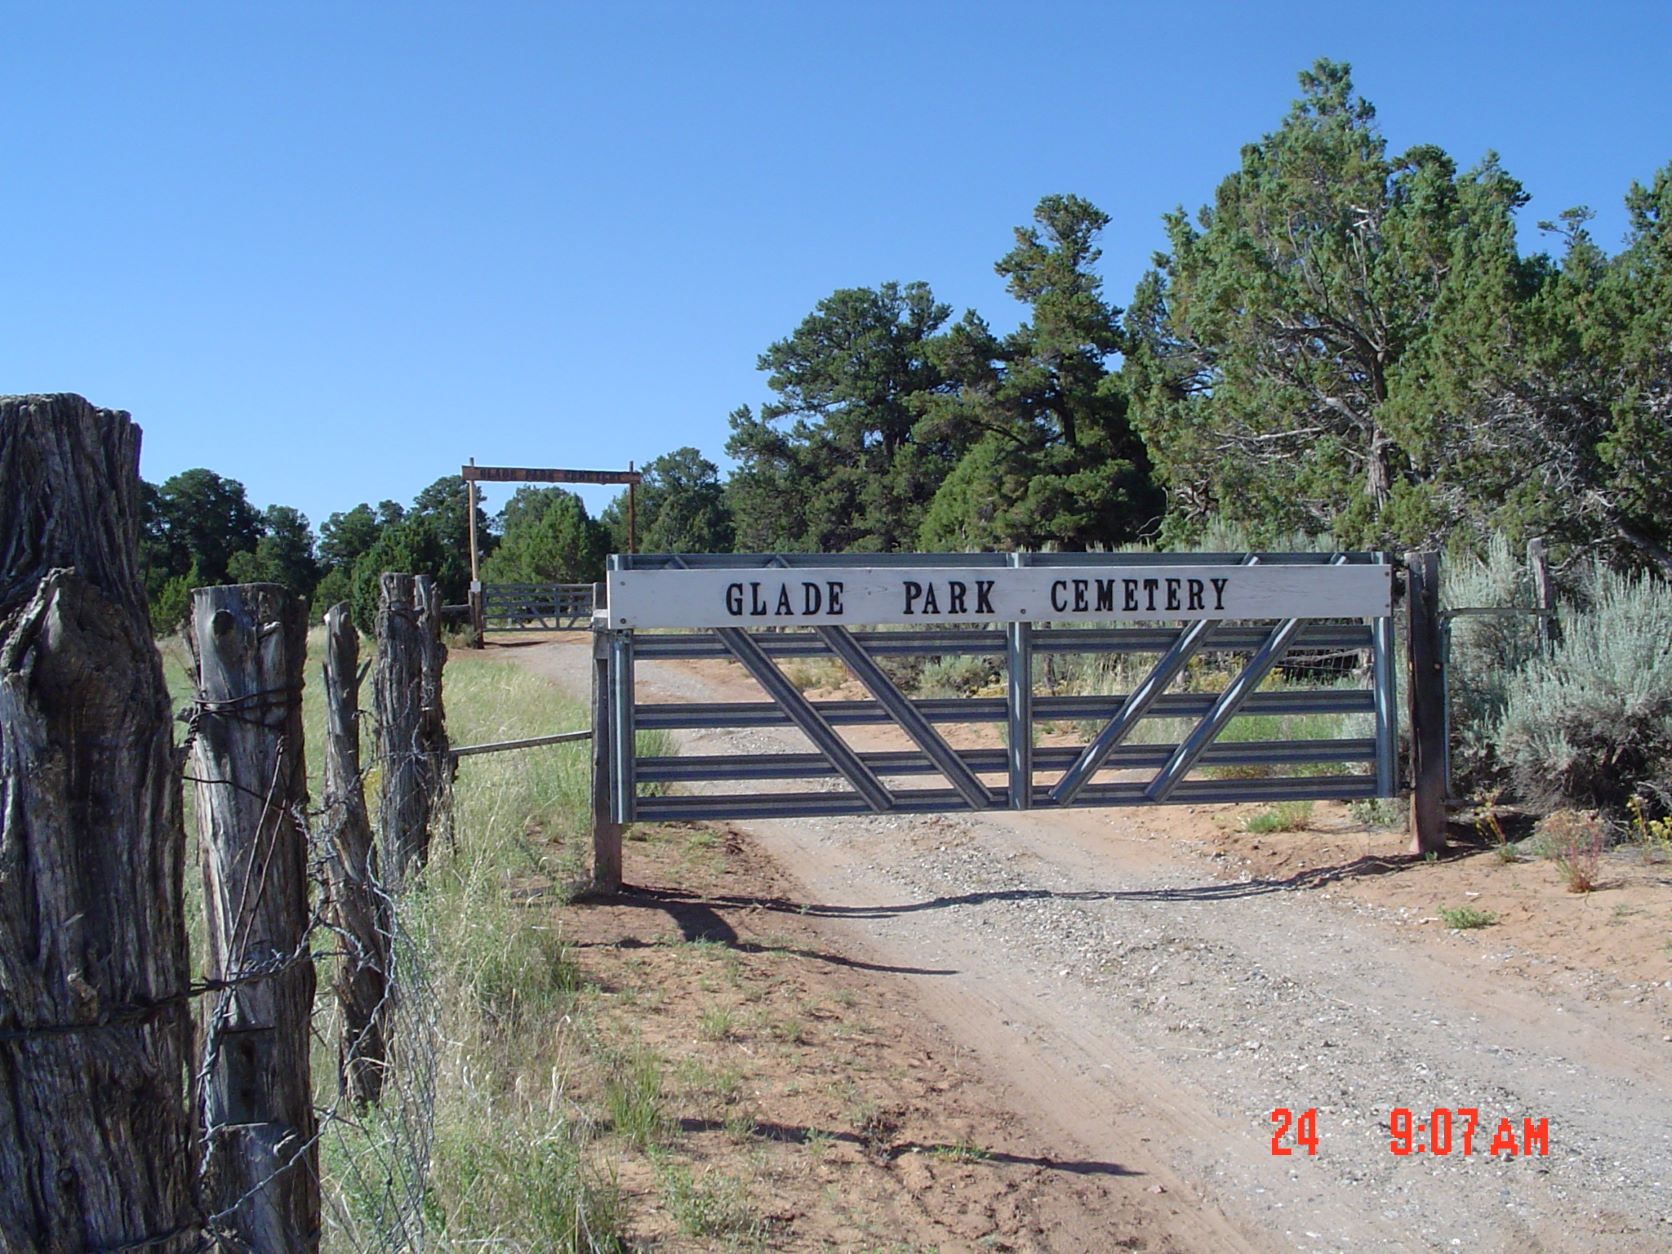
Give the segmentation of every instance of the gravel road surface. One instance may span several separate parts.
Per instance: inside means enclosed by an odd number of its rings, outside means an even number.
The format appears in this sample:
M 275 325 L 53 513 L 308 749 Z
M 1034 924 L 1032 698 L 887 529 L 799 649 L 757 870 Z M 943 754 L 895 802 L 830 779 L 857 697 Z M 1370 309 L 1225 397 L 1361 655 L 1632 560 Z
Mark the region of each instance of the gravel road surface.
M 1276 1250 L 1672 1250 L 1672 1046 L 1665 1032 L 1668 989 L 1631 1005 L 1599 1002 L 1572 986 L 1541 987 L 1498 968 L 1489 937 L 1471 949 L 1468 962 L 1323 889 L 1224 879 L 1181 832 L 1180 812 L 1116 809 L 1045 814 L 773 820 L 739 823 L 804 887 L 808 913 L 826 918 L 845 947 L 873 961 L 930 972 L 908 978 L 910 994 L 953 1047 L 1004 1083 L 1017 1115 L 1050 1135 L 1066 1159 L 1121 1166 L 1149 1193 L 1174 1195 L 1173 1236 L 1182 1248 Z M 640 700 L 759 699 L 752 685 L 719 663 L 640 664 Z M 1398 1106 L 1425 1120 L 1435 1108 L 1479 1111 L 1471 1154 L 1462 1153 L 1463 1116 L 1458 1115 L 1451 1154 L 1392 1152 L 1388 1120 Z M 683 753 L 806 751 L 798 732 L 757 729 L 681 736 Z M 589 680 L 587 648 L 556 643 L 523 650 L 518 659 L 583 697 Z M 1274 1156 L 1272 1111 L 1316 1111 L 1318 1152 Z M 1524 1150 L 1527 1120 L 1548 1120 L 1548 1153 L 1489 1152 L 1503 1118 Z

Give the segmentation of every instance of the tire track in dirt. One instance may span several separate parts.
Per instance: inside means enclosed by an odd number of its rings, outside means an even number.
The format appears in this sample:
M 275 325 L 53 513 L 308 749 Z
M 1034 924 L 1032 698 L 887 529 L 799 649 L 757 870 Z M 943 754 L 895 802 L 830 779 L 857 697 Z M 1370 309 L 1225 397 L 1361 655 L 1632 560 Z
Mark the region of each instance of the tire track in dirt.
M 1113 1184 L 1161 1211 L 1168 1234 L 1184 1249 L 1666 1249 L 1672 1117 L 1664 1046 L 1653 1037 L 1653 1015 L 1609 1011 L 1482 970 L 1463 970 L 1323 893 L 1216 880 L 1171 838 L 1179 812 L 1121 810 L 967 816 L 773 820 L 740 824 L 806 889 L 809 913 L 824 917 L 844 947 L 869 961 L 953 972 L 907 978 L 921 1012 L 1008 1091 L 1017 1116 L 1062 1146 L 1062 1156 L 1117 1163 L 1136 1173 Z M 1478 1107 L 1485 1121 L 1473 1156 L 1398 1157 L 1389 1152 L 1386 1122 L 1390 1108 Z M 759 698 L 752 685 L 719 663 L 640 664 L 641 692 L 652 700 Z M 805 751 L 795 732 L 757 729 L 681 736 L 684 752 Z M 1491 1157 L 1483 1149 L 1498 1118 L 1549 1117 L 1549 1156 Z M 1319 1155 L 1272 1156 L 1270 1113 L 1275 1106 L 1319 1109 Z M 589 650 L 570 643 L 519 650 L 518 660 L 584 696 Z

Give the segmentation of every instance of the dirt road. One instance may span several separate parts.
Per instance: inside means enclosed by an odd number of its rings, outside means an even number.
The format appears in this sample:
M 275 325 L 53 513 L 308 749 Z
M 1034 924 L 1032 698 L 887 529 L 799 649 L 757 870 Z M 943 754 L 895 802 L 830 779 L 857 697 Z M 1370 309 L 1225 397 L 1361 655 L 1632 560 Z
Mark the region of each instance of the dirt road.
M 1439 946 L 1331 889 L 1225 877 L 1189 836 L 1191 815 L 1176 808 L 958 817 L 771 820 L 739 824 L 801 885 L 807 909 L 845 950 L 875 963 L 925 972 L 902 978 L 925 1018 L 1005 1088 L 1013 1114 L 1060 1148 L 1061 1157 L 1120 1164 L 1122 1187 L 1170 1200 L 1167 1238 L 1179 1248 L 1277 1250 L 1644 1250 L 1672 1248 L 1672 990 L 1660 985 L 1606 1000 L 1535 982 L 1491 944 Z M 752 683 L 721 663 L 640 664 L 640 700 L 759 699 Z M 1394 1154 L 1388 1125 L 1393 1109 L 1478 1111 L 1469 1154 L 1462 1147 L 1467 1114 L 1455 1114 L 1450 1154 L 1432 1153 L 1432 1131 L 1416 1130 L 1424 1153 Z M 584 697 L 589 653 L 573 643 L 520 648 L 516 658 Z M 795 732 L 688 733 L 680 747 L 690 753 L 806 750 Z M 1274 1155 L 1272 1110 L 1316 1111 L 1318 1151 Z

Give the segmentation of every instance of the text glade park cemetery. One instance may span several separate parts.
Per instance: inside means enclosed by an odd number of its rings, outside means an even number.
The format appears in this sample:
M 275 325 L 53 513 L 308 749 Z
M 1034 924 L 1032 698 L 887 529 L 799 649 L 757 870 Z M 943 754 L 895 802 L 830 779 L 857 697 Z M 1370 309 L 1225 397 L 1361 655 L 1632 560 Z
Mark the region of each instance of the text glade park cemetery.
M 1059 613 L 1100 613 L 1223 610 L 1228 577 L 1112 577 L 1108 578 L 1061 578 L 1050 581 L 1049 596 L 1052 610 Z M 725 610 L 733 617 L 839 616 L 844 613 L 842 580 L 740 581 L 725 585 Z M 905 617 L 927 616 L 994 615 L 992 596 L 996 579 L 901 580 L 899 613 Z

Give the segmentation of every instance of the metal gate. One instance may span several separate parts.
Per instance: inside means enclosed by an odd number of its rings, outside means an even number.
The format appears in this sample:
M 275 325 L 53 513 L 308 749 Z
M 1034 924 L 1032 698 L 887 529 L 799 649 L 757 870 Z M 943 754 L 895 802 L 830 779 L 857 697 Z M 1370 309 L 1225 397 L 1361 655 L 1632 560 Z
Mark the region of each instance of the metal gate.
M 621 555 L 610 558 L 605 606 L 594 617 L 601 699 L 596 703 L 614 821 L 741 818 L 1393 796 L 1397 787 L 1391 560 L 1382 553 L 1333 554 Z M 636 690 L 639 661 L 730 657 L 759 683 L 764 701 L 644 703 Z M 642 730 L 770 728 L 798 729 L 811 751 L 640 756 L 636 734 Z M 903 658 L 987 656 L 1003 676 L 1003 695 L 911 697 L 898 682 Z M 1108 694 L 1041 692 L 1041 662 L 1076 655 L 1103 657 L 1107 671 L 1131 680 Z M 869 694 L 869 699 L 808 700 L 779 666 L 784 660 L 834 657 Z M 856 750 L 840 728 L 892 723 L 912 742 L 910 749 Z M 940 729 L 959 724 L 998 726 L 1003 734 L 963 737 L 988 743 L 954 747 Z M 772 792 L 729 787 L 767 781 L 801 781 L 808 786 Z M 1042 724 L 1068 743 L 1035 744 Z
M 594 584 L 523 583 L 488 583 L 473 586 L 480 595 L 481 629 L 497 631 L 547 631 L 582 628 L 590 621 L 594 607 Z

